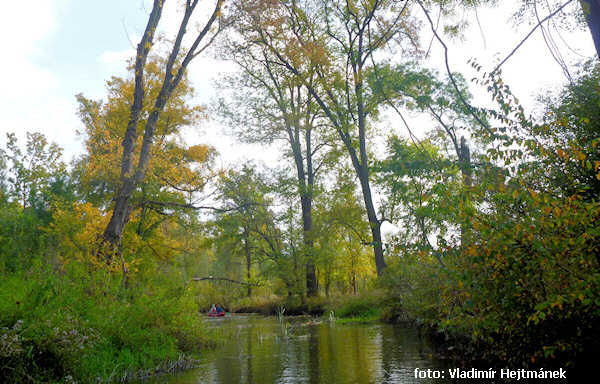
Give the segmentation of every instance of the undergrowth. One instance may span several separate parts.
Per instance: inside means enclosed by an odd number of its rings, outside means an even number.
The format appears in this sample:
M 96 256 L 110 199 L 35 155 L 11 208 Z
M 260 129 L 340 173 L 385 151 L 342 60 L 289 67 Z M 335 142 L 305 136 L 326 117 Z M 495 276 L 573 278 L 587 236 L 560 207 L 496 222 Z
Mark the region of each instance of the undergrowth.
M 157 372 L 183 368 L 193 363 L 193 357 L 214 344 L 214 337 L 198 317 L 194 302 L 183 295 L 176 297 L 165 292 L 156 292 L 132 297 L 120 287 L 120 283 L 110 281 L 110 277 L 98 275 L 76 281 L 49 271 L 4 275 L 0 281 L 0 383 L 50 382 L 107 382 L 127 380 Z

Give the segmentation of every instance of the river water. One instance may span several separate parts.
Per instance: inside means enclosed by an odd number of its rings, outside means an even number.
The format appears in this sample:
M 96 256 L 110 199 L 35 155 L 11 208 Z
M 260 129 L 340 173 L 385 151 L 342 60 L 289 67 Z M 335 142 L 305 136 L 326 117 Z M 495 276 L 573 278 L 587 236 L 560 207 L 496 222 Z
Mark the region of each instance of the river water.
M 194 384 L 199 383 L 241 383 L 246 384 L 295 383 L 328 383 L 441 383 L 445 381 L 415 377 L 415 370 L 442 370 L 446 368 L 443 363 L 434 359 L 434 350 L 431 344 L 414 329 L 391 324 L 341 324 L 311 319 L 285 318 L 281 323 L 278 317 L 247 316 L 230 316 L 232 317 L 206 319 L 211 327 L 219 327 L 230 340 L 204 356 L 197 368 L 179 373 L 162 376 L 146 381 L 146 383 Z

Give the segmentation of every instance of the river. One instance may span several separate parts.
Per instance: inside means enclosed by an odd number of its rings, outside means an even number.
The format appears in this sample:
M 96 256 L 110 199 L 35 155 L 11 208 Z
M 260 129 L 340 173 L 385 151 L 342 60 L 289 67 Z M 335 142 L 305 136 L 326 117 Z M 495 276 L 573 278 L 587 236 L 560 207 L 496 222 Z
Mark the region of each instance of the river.
M 170 374 L 145 381 L 145 383 L 167 383 L 174 384 L 219 383 L 267 384 L 272 383 L 328 383 L 437 383 L 448 382 L 434 379 L 415 378 L 415 370 L 445 370 L 443 363 L 433 358 L 434 352 L 433 345 L 412 328 L 388 324 L 343 324 L 304 318 L 286 318 L 280 321 L 278 317 L 248 316 L 229 316 L 231 317 L 206 319 L 211 327 L 218 327 L 229 340 L 204 356 L 196 368 L 176 374 Z

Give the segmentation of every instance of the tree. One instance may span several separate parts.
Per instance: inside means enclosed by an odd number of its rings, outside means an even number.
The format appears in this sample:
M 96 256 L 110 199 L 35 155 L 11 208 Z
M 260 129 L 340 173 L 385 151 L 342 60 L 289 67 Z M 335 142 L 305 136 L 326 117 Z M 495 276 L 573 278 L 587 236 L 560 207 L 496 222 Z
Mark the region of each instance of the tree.
M 214 148 L 204 145 L 186 146 L 179 137 L 183 128 L 199 126 L 204 116 L 204 109 L 199 106 L 190 106 L 188 101 L 194 96 L 194 90 L 185 75 L 178 87 L 173 93 L 156 124 L 154 146 L 152 152 L 153 162 L 149 164 L 144 178 L 140 183 L 140 191 L 132 196 L 137 206 L 145 207 L 153 201 L 165 203 L 190 202 L 190 195 L 201 191 L 211 177 L 210 169 L 215 152 Z M 106 84 L 108 96 L 106 102 L 87 99 L 81 94 L 77 95 L 79 106 L 78 114 L 85 127 L 80 134 L 83 139 L 86 151 L 74 164 L 79 184 L 79 190 L 85 200 L 103 209 L 109 207 L 112 198 L 112 194 L 119 184 L 119 148 L 126 134 L 121 127 L 127 124 L 129 104 L 134 92 L 134 67 L 129 67 L 130 75 L 124 78 L 114 77 Z M 150 99 L 155 98 L 159 92 L 166 61 L 163 57 L 150 55 L 146 68 L 146 76 L 145 91 Z M 149 116 L 152 106 L 148 102 L 143 105 L 142 114 Z M 135 146 L 133 157 L 139 158 L 141 148 L 139 144 Z
M 479 126 L 480 122 L 488 126 L 485 117 L 474 117 L 471 112 L 470 102 L 472 98 L 464 77 L 458 73 L 450 73 L 445 80 L 440 80 L 437 72 L 426 68 L 418 68 L 416 63 L 405 63 L 395 66 L 382 66 L 370 72 L 368 77 L 375 94 L 386 103 L 404 119 L 398 106 L 405 107 L 412 111 L 417 111 L 430 116 L 437 129 L 438 136 L 443 138 L 443 148 L 455 153 L 449 157 L 453 158 L 462 176 L 462 201 L 460 205 L 463 212 L 460 216 L 461 220 L 461 243 L 468 244 L 469 211 L 473 204 L 469 197 L 473 184 L 473 165 L 471 159 L 471 150 L 467 144 L 466 136 L 471 132 L 472 142 L 486 143 L 485 136 L 480 133 L 486 129 Z M 415 144 L 414 150 L 420 151 L 422 155 L 432 161 L 432 165 L 437 162 L 429 151 L 428 145 L 421 142 L 413 136 L 411 131 L 411 139 Z
M 461 207 L 458 197 L 460 189 L 457 175 L 458 167 L 440 153 L 440 149 L 427 139 L 415 144 L 409 143 L 406 139 L 396 136 L 391 136 L 388 140 L 388 157 L 374 165 L 374 171 L 378 184 L 382 186 L 386 198 L 383 204 L 386 214 L 391 223 L 400 223 L 403 232 L 400 236 L 402 245 L 407 247 L 414 243 L 417 249 L 430 251 L 439 248 L 440 244 L 431 244 L 431 238 L 435 235 L 442 239 L 456 229 L 458 212 L 453 212 L 455 207 Z M 438 258 L 441 265 L 444 263 Z
M 6 150 L 0 149 L 0 264 L 11 271 L 30 267 L 36 258 L 43 256 L 45 262 L 51 261 L 46 251 L 50 245 L 54 245 L 54 238 L 48 234 L 49 227 L 53 221 L 52 211 L 59 202 L 74 200 L 73 186 L 61 156 L 62 149 L 54 143 L 50 143 L 42 133 L 27 133 L 27 141 L 23 149 L 18 142 L 15 134 L 9 133 Z
M 318 110 L 308 90 L 289 73 L 274 62 L 276 58 L 265 45 L 254 44 L 243 24 L 233 29 L 234 35 L 226 44 L 227 57 L 232 56 L 242 72 L 231 78 L 229 88 L 235 90 L 228 100 L 222 100 L 222 113 L 233 127 L 237 136 L 247 142 L 266 144 L 279 140 L 287 143 L 287 153 L 292 160 L 295 167 L 297 178 L 297 192 L 301 205 L 306 265 L 306 286 L 308 296 L 318 295 L 318 289 L 313 251 L 314 238 L 312 210 L 315 186 L 315 178 L 324 162 L 322 157 L 318 159 L 318 152 L 328 145 L 328 138 L 323 136 L 315 127 L 319 120 Z
M 56 143 L 50 143 L 42 133 L 27 133 L 26 152 L 24 153 L 19 145 L 15 134 L 9 133 L 7 137 L 7 151 L 0 152 L 0 157 L 4 158 L 1 163 L 10 164 L 10 169 L 6 179 L 6 193 L 9 199 L 19 203 L 24 210 L 31 206 L 50 189 L 53 182 L 59 177 L 66 174 L 66 166 L 61 159 L 62 150 Z
M 209 45 L 221 28 L 221 11 L 224 0 L 217 0 L 212 13 L 207 21 L 195 37 L 189 48 L 183 49 L 183 41 L 189 28 L 188 24 L 200 0 L 185 0 L 183 17 L 166 62 L 162 84 L 146 121 L 143 121 L 143 105 L 148 102 L 144 84 L 147 80 L 146 67 L 148 56 L 153 45 L 154 38 L 163 10 L 164 0 L 154 0 L 153 6 L 147 25 L 137 49 L 134 68 L 134 85 L 133 100 L 129 114 L 127 126 L 122 144 L 123 148 L 122 157 L 120 163 L 120 173 L 119 182 L 115 195 L 111 218 L 102 237 L 104 242 L 108 247 L 99 251 L 109 263 L 119 249 L 124 228 L 128 220 L 132 208 L 131 201 L 132 195 L 145 176 L 152 156 L 152 151 L 156 127 L 167 103 L 181 82 L 191 61 L 201 53 L 206 47 L 200 45 L 208 38 Z M 138 125 L 143 124 L 144 131 L 139 158 L 134 166 L 135 159 L 134 154 L 138 136 Z M 212 27 L 216 24 L 217 28 Z
M 360 279 L 365 281 L 375 276 L 374 260 L 369 255 L 369 225 L 364 219 L 364 209 L 361 203 L 361 197 L 354 179 L 351 170 L 339 169 L 334 181 L 317 206 L 317 219 L 316 228 L 320 235 L 317 240 L 317 263 L 327 297 L 337 282 L 342 288 L 342 292 L 358 293 L 358 284 Z
M 597 55 L 600 59 L 600 0 L 580 0 L 581 8 L 586 20 L 594 42 Z
M 276 58 L 277 62 L 295 76 L 297 80 L 306 87 L 335 130 L 349 157 L 361 185 L 365 207 L 372 234 L 371 244 L 374 251 L 378 274 L 382 274 L 386 266 L 384 258 L 381 231 L 382 220 L 378 217 L 369 177 L 370 164 L 368 146 L 369 126 L 377 114 L 379 105 L 374 102 L 364 76 L 370 67 L 377 66 L 381 60 L 378 54 L 395 42 L 406 41 L 416 43 L 414 26 L 408 14 L 407 1 L 400 4 L 392 1 L 356 2 L 331 0 L 320 3 L 314 3 L 310 1 L 295 2 L 270 2 L 268 11 L 264 8 L 266 3 L 257 2 L 246 8 L 246 28 L 252 31 L 252 41 L 265 46 Z M 393 44 L 395 48 L 406 48 L 399 44 Z M 413 44 L 405 52 L 417 48 Z
M 239 172 L 230 171 L 220 178 L 220 195 L 219 199 L 222 203 L 222 209 L 216 213 L 214 242 L 218 249 L 217 255 L 221 256 L 223 264 L 229 265 L 238 263 L 236 259 L 241 258 L 243 262 L 248 296 L 252 295 L 252 284 L 258 279 L 255 275 L 256 265 L 264 262 L 265 242 L 271 241 L 268 235 L 266 240 L 263 236 L 270 232 L 265 229 L 273 226 L 273 218 L 269 210 L 271 201 L 267 194 L 268 188 L 262 180 L 261 174 L 248 165 L 244 165 Z M 235 272 L 233 268 L 224 268 L 227 273 Z

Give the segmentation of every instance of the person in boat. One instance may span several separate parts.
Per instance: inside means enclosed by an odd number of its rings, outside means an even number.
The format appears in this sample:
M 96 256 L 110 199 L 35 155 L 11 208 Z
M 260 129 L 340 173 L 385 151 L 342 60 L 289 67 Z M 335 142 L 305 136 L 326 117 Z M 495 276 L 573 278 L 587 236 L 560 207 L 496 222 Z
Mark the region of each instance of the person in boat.
M 216 309 L 216 313 L 219 314 L 224 312 L 224 311 L 221 307 L 217 307 Z
M 209 313 L 214 314 L 218 313 L 217 312 L 217 309 L 215 305 L 216 304 L 213 304 L 209 312 Z

